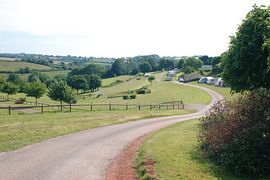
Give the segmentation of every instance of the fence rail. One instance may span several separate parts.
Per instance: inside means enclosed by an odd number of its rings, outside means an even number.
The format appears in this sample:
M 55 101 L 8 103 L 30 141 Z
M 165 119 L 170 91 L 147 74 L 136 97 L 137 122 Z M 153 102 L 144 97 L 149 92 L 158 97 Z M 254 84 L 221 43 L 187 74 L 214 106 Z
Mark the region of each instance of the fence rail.
M 58 111 L 63 111 L 63 109 L 68 110 L 66 111 L 78 110 L 76 111 L 83 110 L 91 111 L 98 110 L 104 110 L 108 111 L 117 110 L 128 110 L 135 109 L 139 110 L 146 109 L 150 110 L 157 109 L 159 110 L 164 109 L 184 109 L 184 103 L 181 101 L 174 101 L 176 102 L 153 104 L 139 104 L 141 103 L 136 104 L 132 104 L 124 103 L 126 104 L 116 103 L 104 103 L 76 104 L 63 104 L 47 105 L 27 106 L 28 105 L 22 106 L 11 106 L 0 107 L 0 110 L 8 110 L 8 114 L 11 115 L 11 111 L 13 110 L 22 111 L 26 111 L 30 109 L 32 113 L 38 112 L 43 113 L 46 111 L 50 111 L 55 110 L 56 107 Z

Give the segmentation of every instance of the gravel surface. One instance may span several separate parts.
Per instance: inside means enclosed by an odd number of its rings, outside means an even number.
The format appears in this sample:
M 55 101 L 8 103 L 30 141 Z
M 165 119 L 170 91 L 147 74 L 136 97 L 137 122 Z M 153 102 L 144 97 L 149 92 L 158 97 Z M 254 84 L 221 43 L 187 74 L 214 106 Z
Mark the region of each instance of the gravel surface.
M 130 143 L 142 135 L 147 134 L 177 122 L 201 117 L 215 101 L 221 100 L 222 96 L 210 89 L 193 85 L 186 85 L 189 86 L 196 87 L 206 91 L 213 97 L 212 102 L 208 107 L 203 107 L 196 113 L 186 115 L 157 118 L 129 122 L 121 124 L 97 128 L 59 137 L 31 145 L 25 147 L 11 152 L 0 153 L 0 179 L 3 180 L 9 179 L 30 180 L 58 180 L 62 179 L 79 180 L 87 179 L 94 180 L 101 180 L 105 178 L 105 171 L 108 166 L 119 153 Z

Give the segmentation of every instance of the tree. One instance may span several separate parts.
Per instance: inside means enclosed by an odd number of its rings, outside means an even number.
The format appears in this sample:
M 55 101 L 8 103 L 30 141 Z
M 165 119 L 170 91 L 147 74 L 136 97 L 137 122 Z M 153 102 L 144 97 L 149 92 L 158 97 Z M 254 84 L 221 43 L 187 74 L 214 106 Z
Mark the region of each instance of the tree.
M 88 80 L 88 84 L 89 90 L 93 91 L 92 92 L 99 88 L 100 87 L 101 87 L 102 82 L 100 77 L 97 75 L 89 75 L 91 76 L 87 76 L 86 79 Z
M 4 77 L 1 75 L 0 76 L 0 92 L 1 90 L 3 85 L 5 81 Z
M 169 59 L 162 58 L 159 62 L 159 69 L 161 70 L 162 69 L 169 70 L 174 68 L 174 61 Z
M 61 112 L 62 110 L 62 104 L 63 102 L 68 103 L 76 103 L 76 99 L 75 96 L 76 92 L 69 86 L 67 85 L 65 81 L 56 81 L 49 90 L 48 95 L 52 100 L 60 101 L 61 107 Z
M 147 62 L 140 64 L 139 67 L 140 71 L 144 73 L 147 72 L 151 71 L 151 65 Z
M 8 75 L 7 82 L 9 82 L 13 83 L 17 85 L 21 83 L 22 81 L 19 75 L 15 74 L 16 73 L 12 73 Z
M 45 85 L 39 81 L 37 81 L 30 83 L 29 86 L 26 91 L 26 95 L 31 97 L 35 97 L 36 101 L 36 107 L 37 105 L 37 99 L 43 96 L 47 91 L 47 89 Z
M 236 35 L 231 37 L 229 49 L 226 54 L 223 60 L 224 67 L 223 76 L 224 80 L 229 84 L 234 92 L 242 92 L 246 90 L 250 90 L 262 88 L 270 88 L 270 81 L 269 60 L 270 48 L 269 43 L 270 33 L 269 29 L 270 21 L 270 7 L 265 7 L 263 6 L 259 7 L 255 5 L 252 10 L 248 13 L 246 17 L 238 28 Z
M 126 69 L 124 61 L 124 59 L 120 58 L 122 59 L 117 59 L 112 65 L 111 69 L 112 73 L 116 75 L 117 76 L 126 74 Z
M 181 69 L 185 61 L 183 60 L 185 59 L 180 59 L 177 64 L 177 68 L 180 69 Z
M 197 70 L 202 67 L 203 63 L 202 61 L 193 57 L 188 57 L 190 58 L 185 59 L 184 64 L 183 62 L 182 68 L 185 69 L 188 67 L 193 68 L 191 69 Z
M 67 84 L 73 88 L 77 90 L 78 93 L 79 91 L 80 90 L 84 90 L 88 89 L 88 83 L 85 77 L 86 76 L 80 75 L 75 75 L 73 76 L 68 76 L 67 80 Z
M 155 76 L 150 76 L 148 79 L 148 80 L 151 84 L 152 87 L 152 83 L 155 79 Z
M 7 100 L 9 100 L 9 95 L 16 94 L 18 91 L 18 86 L 13 83 L 9 82 L 5 82 L 2 87 L 2 92 L 7 94 Z

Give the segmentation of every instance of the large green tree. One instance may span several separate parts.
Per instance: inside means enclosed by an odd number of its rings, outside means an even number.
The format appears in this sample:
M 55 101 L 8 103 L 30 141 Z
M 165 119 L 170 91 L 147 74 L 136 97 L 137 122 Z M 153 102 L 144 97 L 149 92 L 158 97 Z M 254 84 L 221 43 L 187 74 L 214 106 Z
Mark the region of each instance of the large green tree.
M 39 81 L 35 81 L 35 82 L 30 83 L 27 89 L 26 90 L 26 95 L 31 97 L 35 97 L 36 101 L 36 107 L 37 105 L 37 100 L 44 95 L 47 91 L 47 89 L 45 85 Z
M 223 78 L 231 87 L 233 91 L 237 92 L 241 92 L 246 90 L 250 90 L 262 88 L 270 88 L 270 84 L 269 57 L 270 51 L 269 47 L 270 27 L 270 8 L 262 6 L 259 7 L 255 5 L 251 11 L 247 15 L 238 29 L 235 36 L 231 37 L 231 40 L 229 48 L 223 60 L 224 68 Z
M 2 90 L 2 92 L 7 94 L 7 100 L 9 100 L 9 95 L 16 94 L 18 91 L 18 86 L 11 82 L 5 82 L 4 84 L 3 82 L 2 88 L 1 92 Z
M 63 102 L 68 103 L 76 103 L 76 93 L 71 87 L 67 85 L 65 81 L 56 81 L 49 89 L 48 96 L 53 100 L 60 101 L 61 105 L 61 112 L 62 110 L 62 104 Z
M 139 67 L 140 71 L 144 73 L 152 71 L 151 70 L 151 65 L 147 62 L 140 64 Z
M 79 91 L 80 90 L 84 90 L 88 89 L 88 83 L 86 78 L 84 77 L 86 76 L 80 75 L 76 75 L 72 76 L 69 76 L 67 79 L 67 81 L 68 85 L 77 90 L 78 93 Z

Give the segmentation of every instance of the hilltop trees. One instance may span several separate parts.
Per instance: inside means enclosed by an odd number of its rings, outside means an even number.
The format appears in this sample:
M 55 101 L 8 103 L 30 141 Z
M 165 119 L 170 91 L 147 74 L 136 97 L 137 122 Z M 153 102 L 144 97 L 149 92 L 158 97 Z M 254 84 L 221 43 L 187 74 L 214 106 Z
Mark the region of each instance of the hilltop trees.
M 139 67 L 140 71 L 144 73 L 152 71 L 151 70 L 151 65 L 147 62 L 140 64 Z
M 270 88 L 270 80 L 269 61 L 270 48 L 269 44 L 270 32 L 269 28 L 270 24 L 270 8 L 254 6 L 253 10 L 249 12 L 247 16 L 240 26 L 239 25 L 238 31 L 235 36 L 231 37 L 230 47 L 224 58 L 224 70 L 223 77 L 226 82 L 230 85 L 233 91 L 237 92 L 256 89 L 263 87 L 264 88 Z

